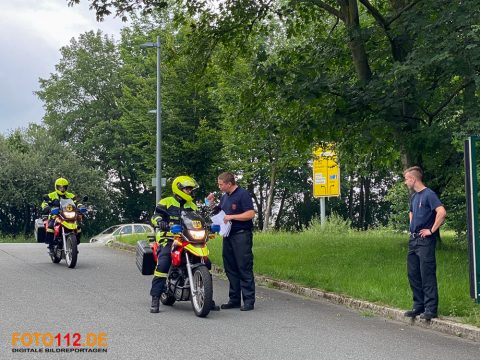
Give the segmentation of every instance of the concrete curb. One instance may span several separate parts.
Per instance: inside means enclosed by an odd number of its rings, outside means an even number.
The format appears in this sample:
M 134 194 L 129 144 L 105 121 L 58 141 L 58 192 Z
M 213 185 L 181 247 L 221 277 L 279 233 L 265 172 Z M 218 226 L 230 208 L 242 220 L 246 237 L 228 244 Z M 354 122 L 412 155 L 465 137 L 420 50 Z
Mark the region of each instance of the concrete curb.
M 318 289 L 304 287 L 296 284 L 290 283 L 255 274 L 256 283 L 270 287 L 286 291 L 310 298 L 317 299 L 325 299 L 333 303 L 347 306 L 354 309 L 362 311 L 368 311 L 381 317 L 398 321 L 412 326 L 416 326 L 441 332 L 445 334 L 451 335 L 478 342 L 480 342 L 480 328 L 470 325 L 464 324 L 441 318 L 433 319 L 429 321 L 407 318 L 403 315 L 405 310 L 402 310 L 380 305 L 338 294 L 328 292 Z M 135 246 L 113 241 L 109 246 L 132 252 L 135 252 Z M 223 269 L 213 264 L 212 272 L 217 275 L 224 275 Z

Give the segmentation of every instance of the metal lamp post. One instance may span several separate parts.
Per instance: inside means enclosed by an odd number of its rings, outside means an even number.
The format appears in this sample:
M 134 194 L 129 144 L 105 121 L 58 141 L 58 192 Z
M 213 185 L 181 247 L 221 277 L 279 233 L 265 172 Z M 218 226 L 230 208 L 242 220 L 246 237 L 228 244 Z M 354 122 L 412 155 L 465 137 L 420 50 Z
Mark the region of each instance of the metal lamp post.
M 157 48 L 157 83 L 156 98 L 157 102 L 156 111 L 156 131 L 157 129 L 156 138 L 156 202 L 157 204 L 161 197 L 161 131 L 161 101 L 160 90 L 161 92 L 160 83 L 160 36 L 157 36 L 157 43 L 149 42 L 140 45 L 141 48 Z

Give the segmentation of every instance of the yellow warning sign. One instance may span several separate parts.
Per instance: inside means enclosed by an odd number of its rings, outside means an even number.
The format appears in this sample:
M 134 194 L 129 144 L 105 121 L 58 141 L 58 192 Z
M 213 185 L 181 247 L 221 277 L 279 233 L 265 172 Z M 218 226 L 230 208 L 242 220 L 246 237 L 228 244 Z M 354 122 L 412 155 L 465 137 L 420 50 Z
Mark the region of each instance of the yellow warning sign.
M 340 170 L 337 161 L 337 156 L 331 147 L 323 148 L 319 147 L 314 150 L 313 173 L 313 193 L 314 197 L 331 197 L 340 196 Z

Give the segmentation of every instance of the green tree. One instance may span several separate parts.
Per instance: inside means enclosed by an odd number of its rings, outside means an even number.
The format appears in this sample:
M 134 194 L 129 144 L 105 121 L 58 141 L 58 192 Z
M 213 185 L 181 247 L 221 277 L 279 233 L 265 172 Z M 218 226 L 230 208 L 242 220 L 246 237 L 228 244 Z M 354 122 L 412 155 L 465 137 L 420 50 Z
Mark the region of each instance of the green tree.
M 340 159 L 353 179 L 360 179 L 363 195 L 358 197 L 360 219 L 368 219 L 369 170 L 381 174 L 386 178 L 406 167 L 415 164 L 423 166 L 431 187 L 440 194 L 446 189 L 454 187 L 455 175 L 461 171 L 461 151 L 456 144 L 465 133 L 478 132 L 479 95 L 477 90 L 480 58 L 478 25 L 480 14 L 474 10 L 478 4 L 472 0 L 455 3 L 445 0 L 436 1 L 394 0 L 387 1 L 351 0 L 296 0 L 279 2 L 251 1 L 227 1 L 214 10 L 205 2 L 193 1 L 174 7 L 180 20 L 185 12 L 196 13 L 195 32 L 210 45 L 205 47 L 208 56 L 219 43 L 233 53 L 258 43 L 249 39 L 261 37 L 268 39 L 256 60 L 256 66 L 251 78 L 265 85 L 275 109 L 282 109 L 282 116 L 278 117 L 279 128 L 300 153 L 309 144 L 325 141 L 335 141 L 340 149 L 349 149 L 354 151 L 340 151 L 345 157 Z M 125 15 L 134 8 L 147 11 L 180 3 L 146 1 L 141 3 L 126 0 L 117 2 L 95 1 L 92 5 L 100 17 L 110 11 Z M 253 96 L 240 106 L 254 109 L 257 104 Z
M 137 208 L 129 212 L 123 204 L 127 198 L 135 198 L 142 187 L 138 182 L 128 152 L 124 151 L 129 139 L 119 123 L 121 112 L 117 103 L 122 94 L 120 72 L 122 62 L 114 41 L 100 32 L 91 31 L 80 35 L 77 39 L 73 38 L 68 46 L 64 46 L 60 50 L 62 57 L 55 68 L 57 72 L 50 74 L 49 79 L 40 79 L 40 89 L 36 94 L 44 102 L 45 114 L 43 119 L 49 133 L 60 143 L 66 144 L 90 166 L 107 174 L 109 188 L 116 200 L 122 203 L 116 210 L 121 212 L 116 216 L 132 219 Z
M 100 172 L 92 169 L 84 164 L 83 160 L 76 155 L 69 145 L 60 144 L 43 128 L 33 124 L 28 130 L 24 131 L 17 130 L 7 138 L 0 136 L 0 197 L 1 201 L 0 210 L 0 232 L 7 234 L 32 234 L 34 219 L 40 215 L 40 205 L 43 200 L 43 195 L 54 190 L 54 180 L 61 176 L 66 177 L 71 183 L 70 189 L 81 198 L 85 195 L 89 196 L 89 204 L 93 204 L 95 210 L 89 217 L 86 224 L 86 232 L 95 232 L 102 228 L 111 218 L 111 210 L 114 203 L 109 201 L 105 187 L 105 180 Z
M 146 18 L 135 19 L 131 27 L 124 29 L 122 34 L 121 51 L 124 64 L 122 69 L 123 87 L 123 97 L 118 101 L 122 110 L 121 125 L 130 134 L 131 144 L 128 151 L 136 157 L 135 162 L 142 173 L 145 184 L 155 172 L 155 116 L 147 113 L 156 107 L 156 51 L 140 51 L 139 44 L 161 36 L 161 76 L 162 88 L 161 92 L 162 114 L 162 175 L 170 180 L 179 175 L 186 174 L 193 176 L 200 184 L 198 197 L 205 195 L 214 188 L 222 159 L 221 142 L 219 135 L 220 122 L 217 108 L 208 97 L 208 90 L 214 82 L 212 76 L 199 65 L 192 50 L 191 30 L 189 26 L 176 26 L 169 18 L 169 14 L 156 14 Z M 165 193 L 169 193 L 168 186 Z

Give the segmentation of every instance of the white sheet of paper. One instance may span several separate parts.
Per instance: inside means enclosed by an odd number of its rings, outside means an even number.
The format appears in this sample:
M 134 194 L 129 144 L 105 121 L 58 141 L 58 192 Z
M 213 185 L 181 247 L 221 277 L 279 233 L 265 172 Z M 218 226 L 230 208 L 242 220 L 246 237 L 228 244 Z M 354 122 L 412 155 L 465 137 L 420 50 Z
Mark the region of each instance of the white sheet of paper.
M 231 227 L 231 222 L 229 221 L 226 223 L 224 223 L 224 218 L 226 215 L 224 211 L 222 210 L 217 214 L 211 217 L 212 223 L 215 224 L 220 225 L 220 230 L 219 234 L 222 236 L 227 237 L 230 231 Z

